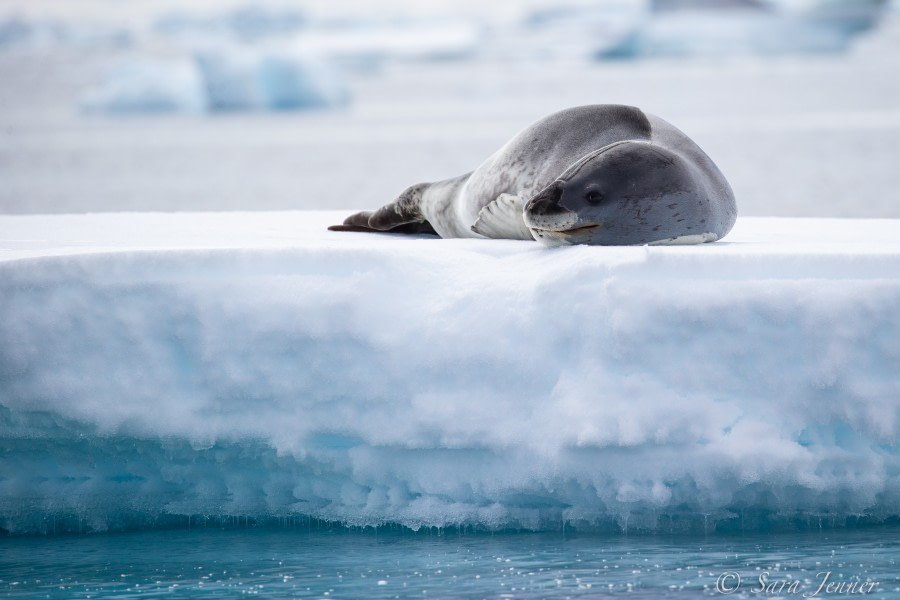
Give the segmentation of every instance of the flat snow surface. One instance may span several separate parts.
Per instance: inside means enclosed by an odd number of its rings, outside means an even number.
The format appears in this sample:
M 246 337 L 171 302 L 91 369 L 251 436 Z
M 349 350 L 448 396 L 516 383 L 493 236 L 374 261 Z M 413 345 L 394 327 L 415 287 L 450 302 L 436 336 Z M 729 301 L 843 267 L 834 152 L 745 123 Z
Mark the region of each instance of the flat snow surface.
M 463 256 L 522 257 L 532 261 L 533 252 L 548 252 L 529 242 L 492 240 L 487 244 L 480 240 L 438 240 L 431 236 L 351 234 L 327 231 L 327 226 L 341 223 L 354 209 L 338 211 L 230 212 L 176 213 L 107 213 L 64 215 L 0 215 L 0 261 L 66 255 L 137 251 L 230 250 L 235 251 L 304 249 L 308 250 L 399 251 L 409 253 L 413 243 L 414 257 L 439 256 L 451 259 L 462 250 Z M 726 256 L 788 255 L 796 258 L 840 255 L 856 260 L 861 255 L 883 255 L 895 260 L 900 252 L 900 220 L 887 219 L 779 218 L 742 217 L 727 237 L 718 243 L 682 248 L 575 248 L 572 252 L 585 251 L 608 266 L 621 262 L 643 262 L 651 257 L 667 260 L 682 260 L 687 256 L 701 256 L 717 259 Z
M 188 515 L 309 516 L 361 525 L 395 522 L 412 527 L 458 525 L 555 529 L 563 524 L 608 530 L 691 531 L 824 527 L 883 522 L 900 511 L 900 220 L 744 218 L 722 242 L 691 247 L 540 247 L 536 243 L 328 232 L 347 212 L 291 212 L 0 216 L 0 526 L 10 531 L 46 531 L 66 523 L 96 529 L 142 526 Z

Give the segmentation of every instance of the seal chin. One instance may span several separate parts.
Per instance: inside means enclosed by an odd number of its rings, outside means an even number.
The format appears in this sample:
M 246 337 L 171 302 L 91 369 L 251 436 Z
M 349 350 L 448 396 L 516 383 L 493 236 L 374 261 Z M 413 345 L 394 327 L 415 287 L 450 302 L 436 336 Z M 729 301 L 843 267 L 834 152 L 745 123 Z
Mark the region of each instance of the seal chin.
M 578 227 L 561 230 L 555 230 L 530 227 L 533 238 L 541 244 L 547 246 L 576 245 L 583 244 L 592 244 L 595 234 L 602 228 L 602 224 L 591 225 Z

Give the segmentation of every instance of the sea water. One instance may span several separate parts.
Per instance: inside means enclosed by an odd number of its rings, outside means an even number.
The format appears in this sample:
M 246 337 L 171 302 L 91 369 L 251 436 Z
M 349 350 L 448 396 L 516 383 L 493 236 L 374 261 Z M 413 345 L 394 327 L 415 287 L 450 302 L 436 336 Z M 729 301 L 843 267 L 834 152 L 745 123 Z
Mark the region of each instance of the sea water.
M 274 598 L 588 598 L 623 596 L 631 598 L 689 598 L 728 595 L 744 598 L 837 598 L 841 597 L 900 598 L 900 538 L 895 528 L 778 535 L 683 537 L 655 536 L 584 536 L 565 529 L 552 533 L 478 533 L 454 529 L 405 530 L 329 527 L 318 521 L 288 520 L 280 527 L 254 527 L 239 521 L 194 524 L 191 529 L 51 537 L 8 537 L 0 540 L 0 596 L 19 598 L 151 598 L 174 597 L 231 598 L 247 595 Z

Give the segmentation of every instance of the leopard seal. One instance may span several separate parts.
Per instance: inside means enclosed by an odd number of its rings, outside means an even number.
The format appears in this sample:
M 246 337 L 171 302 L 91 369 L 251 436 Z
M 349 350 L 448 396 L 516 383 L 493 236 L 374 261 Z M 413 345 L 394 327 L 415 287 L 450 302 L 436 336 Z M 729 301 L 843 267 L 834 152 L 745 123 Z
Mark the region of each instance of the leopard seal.
M 662 119 L 629 105 L 585 105 L 559 111 L 531 124 L 470 173 L 446 180 L 413 185 L 380 209 L 355 213 L 330 230 L 436 234 L 444 238 L 465 237 L 535 240 L 549 246 L 575 244 L 608 245 L 679 244 L 711 242 L 723 238 L 736 222 L 737 208 L 732 188 L 714 162 L 685 134 Z

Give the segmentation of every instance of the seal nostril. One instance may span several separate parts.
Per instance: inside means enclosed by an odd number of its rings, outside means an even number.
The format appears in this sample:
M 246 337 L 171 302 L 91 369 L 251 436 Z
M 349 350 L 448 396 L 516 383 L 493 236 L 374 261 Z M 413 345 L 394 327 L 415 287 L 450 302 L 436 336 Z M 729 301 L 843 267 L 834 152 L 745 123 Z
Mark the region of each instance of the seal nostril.
M 548 197 L 548 202 L 550 207 L 555 208 L 560 208 L 559 203 L 562 197 L 563 193 L 563 185 L 557 181 L 550 187 L 550 194 Z
M 560 209 L 559 201 L 561 200 L 563 192 L 563 187 L 562 183 L 557 180 L 542 190 L 527 203 L 527 210 L 531 211 L 535 210 L 543 212 L 551 212 Z

